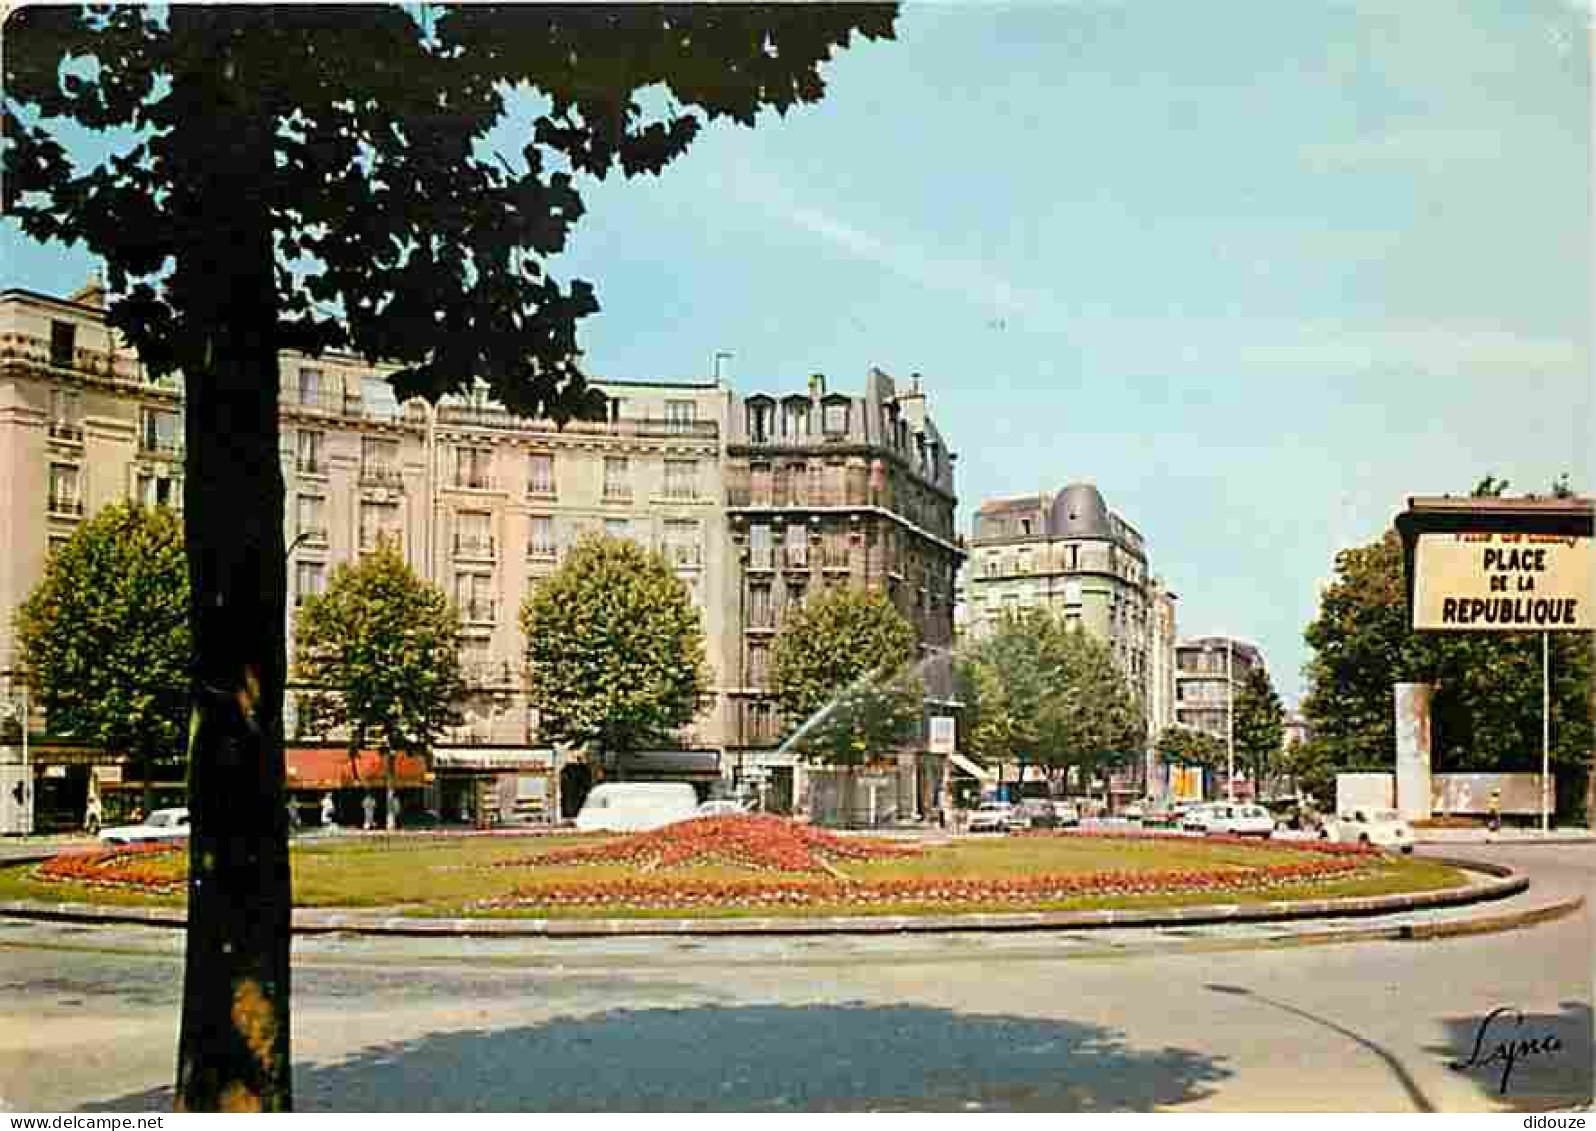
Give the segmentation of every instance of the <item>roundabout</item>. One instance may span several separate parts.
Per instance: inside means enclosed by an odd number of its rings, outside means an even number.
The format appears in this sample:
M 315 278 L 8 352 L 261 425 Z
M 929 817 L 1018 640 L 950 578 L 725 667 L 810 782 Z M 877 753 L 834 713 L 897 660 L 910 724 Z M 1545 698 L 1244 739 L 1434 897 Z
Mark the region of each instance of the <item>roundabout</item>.
M 1061 929 L 1259 922 L 1368 916 L 1500 899 L 1524 891 L 1523 877 L 1453 861 L 1396 857 L 1357 845 L 1103 831 L 1038 833 L 996 838 L 944 837 L 893 838 L 841 835 L 777 817 L 741 815 L 694 819 L 643 833 L 527 836 L 359 835 L 301 839 L 294 845 L 295 931 L 440 935 L 810 934 Z M 185 920 L 186 845 L 94 847 L 0 870 L 0 914 L 175 926 Z

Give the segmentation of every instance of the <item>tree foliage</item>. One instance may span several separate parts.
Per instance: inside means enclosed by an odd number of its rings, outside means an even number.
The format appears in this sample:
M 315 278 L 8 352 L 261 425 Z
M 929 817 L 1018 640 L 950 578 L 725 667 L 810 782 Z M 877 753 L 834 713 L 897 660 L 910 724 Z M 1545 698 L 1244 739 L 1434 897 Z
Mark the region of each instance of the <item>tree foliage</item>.
M 1260 666 L 1250 667 L 1234 700 L 1233 742 L 1237 761 L 1247 769 L 1256 789 L 1264 790 L 1271 778 L 1281 771 L 1281 754 L 1284 735 L 1284 712 L 1282 704 L 1265 669 Z
M 295 639 L 294 675 L 309 688 L 302 695 L 302 727 L 311 733 L 346 732 L 352 752 L 363 749 L 374 738 L 390 753 L 403 751 L 426 756 L 445 728 L 459 721 L 457 706 L 465 691 L 459 656 L 460 621 L 442 590 L 418 577 L 392 543 L 386 540 L 357 562 L 338 565 L 324 594 L 308 598 L 298 611 Z
M 962 663 L 972 702 L 966 717 L 966 732 L 971 749 L 986 759 L 1042 765 L 1055 773 L 1076 765 L 1088 779 L 1142 749 L 1146 740 L 1145 710 L 1120 669 L 1109 646 L 1041 608 L 1003 614 L 992 631 L 971 645 Z
M 180 520 L 172 510 L 119 503 L 106 507 L 79 528 L 49 559 L 43 577 L 20 609 L 17 632 L 22 661 L 53 734 L 81 739 L 106 749 L 128 752 L 138 758 L 147 785 L 154 771 L 180 772 L 188 711 L 188 582 Z
M 1225 742 L 1203 731 L 1188 727 L 1172 725 L 1164 729 L 1156 738 L 1156 748 L 1165 760 L 1183 765 L 1200 766 L 1214 769 L 1223 768 L 1227 764 L 1228 750 Z
M 1421 682 L 1435 685 L 1431 709 L 1432 768 L 1437 772 L 1470 771 L 1539 772 L 1541 739 L 1541 637 L 1537 632 L 1418 632 L 1409 627 L 1401 542 L 1395 531 L 1388 531 L 1379 541 L 1337 554 L 1336 576 L 1321 596 L 1319 614 L 1304 633 L 1313 653 L 1307 668 L 1309 687 L 1302 709 L 1313 736 L 1303 757 L 1311 761 L 1320 780 L 1332 784 L 1334 772 L 1392 770 L 1395 753 L 1394 683 Z M 1551 764 L 1575 785 L 1582 783 L 1593 734 L 1588 702 L 1591 672 L 1591 633 L 1558 632 L 1550 634 L 1552 682 Z M 1578 804 L 1579 788 L 1559 789 L 1559 805 Z
M 190 572 L 191 671 L 189 916 L 176 1094 L 180 1110 L 290 1109 L 290 898 L 282 739 L 286 593 L 278 408 L 280 350 L 342 347 L 397 366 L 396 392 L 433 398 L 485 382 L 495 399 L 521 414 L 564 420 L 598 414 L 604 407 L 579 370 L 576 324 L 599 307 L 589 282 L 558 283 L 544 268 L 584 212 L 576 178 L 661 171 L 713 120 L 752 124 L 766 107 L 781 112 L 824 96 L 820 66 L 855 36 L 891 38 L 896 6 L 572 5 L 112 5 L 24 6 L 7 17 L 0 205 L 32 238 L 82 244 L 105 261 L 113 299 L 107 313 L 153 375 L 182 371 L 185 393 L 185 526 Z M 82 130 L 102 136 L 70 153 Z
M 577 544 L 552 576 L 534 585 L 523 603 L 520 620 L 526 635 L 530 702 L 538 710 L 540 734 L 546 739 L 580 745 L 595 744 L 607 753 L 635 750 L 694 720 L 710 684 L 699 614 L 686 587 L 662 556 L 625 539 L 594 535 Z
M 882 591 L 838 587 L 822 591 L 785 616 L 772 650 L 771 683 L 779 710 L 789 723 L 802 728 L 799 749 L 810 759 L 831 765 L 856 766 L 909 740 L 922 712 L 923 685 L 910 666 L 917 644 L 914 628 Z

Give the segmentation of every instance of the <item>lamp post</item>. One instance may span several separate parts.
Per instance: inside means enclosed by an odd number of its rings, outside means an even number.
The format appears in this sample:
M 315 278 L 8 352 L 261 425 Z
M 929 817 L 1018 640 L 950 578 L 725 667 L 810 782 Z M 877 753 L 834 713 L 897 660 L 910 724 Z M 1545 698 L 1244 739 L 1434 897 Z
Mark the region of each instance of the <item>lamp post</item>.
M 1226 644 L 1227 725 L 1227 801 L 1234 803 L 1234 692 L 1233 669 L 1233 641 L 1227 634 L 1225 638 Z

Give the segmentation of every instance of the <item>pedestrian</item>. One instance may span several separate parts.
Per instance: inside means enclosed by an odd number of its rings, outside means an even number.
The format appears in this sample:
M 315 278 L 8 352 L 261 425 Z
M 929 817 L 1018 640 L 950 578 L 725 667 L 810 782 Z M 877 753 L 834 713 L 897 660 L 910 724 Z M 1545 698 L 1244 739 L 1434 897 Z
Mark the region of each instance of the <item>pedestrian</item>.
M 300 816 L 291 796 L 286 803 L 289 830 L 291 835 L 298 832 L 301 826 Z
M 376 806 L 375 799 L 368 791 L 361 802 L 364 816 L 363 828 L 368 831 L 374 828 L 375 810 Z
M 1492 790 L 1489 806 L 1489 827 L 1492 832 L 1500 832 L 1501 824 L 1500 809 L 1501 795 L 1500 788 Z
M 329 792 L 324 794 L 321 804 L 321 822 L 324 827 L 335 827 L 335 812 L 333 795 Z

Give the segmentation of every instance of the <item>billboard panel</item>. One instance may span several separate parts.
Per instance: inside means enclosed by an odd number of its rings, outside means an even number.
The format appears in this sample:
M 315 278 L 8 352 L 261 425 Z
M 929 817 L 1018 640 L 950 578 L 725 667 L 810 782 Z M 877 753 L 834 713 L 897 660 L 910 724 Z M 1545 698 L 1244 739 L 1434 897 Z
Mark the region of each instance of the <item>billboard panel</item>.
M 1413 628 L 1430 630 L 1467 631 L 1586 630 L 1596 628 L 1592 610 L 1592 538 L 1572 535 L 1498 532 L 1419 533 L 1414 556 Z

